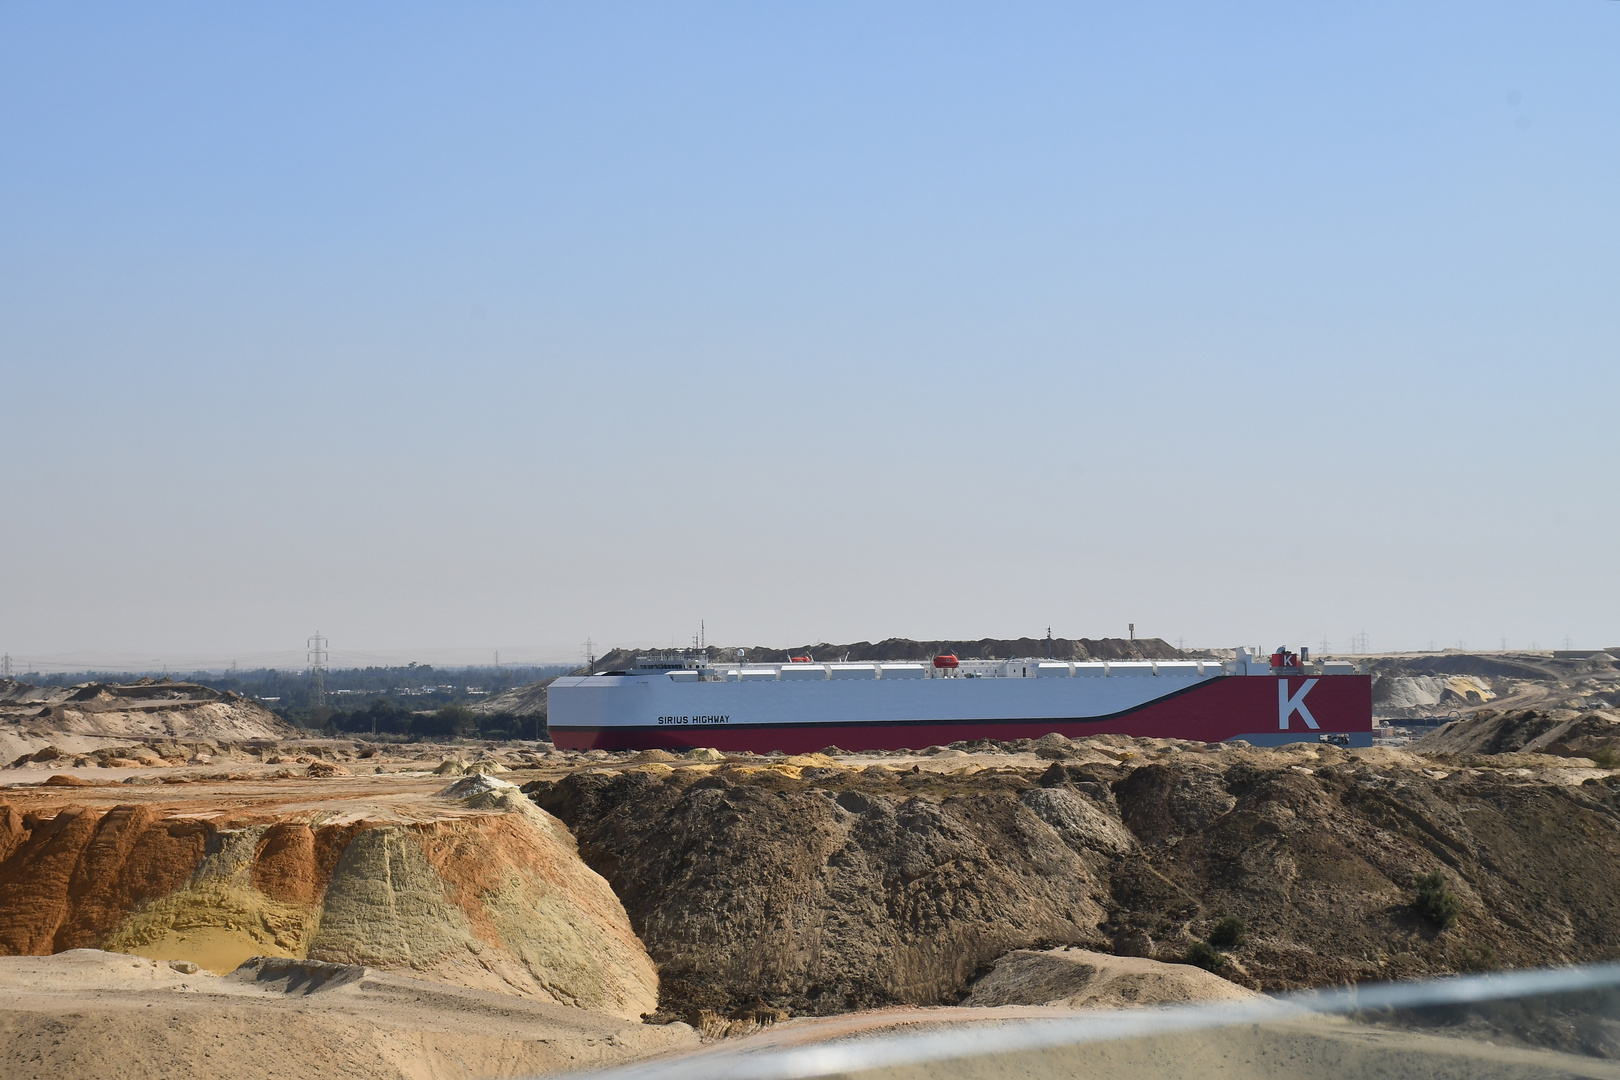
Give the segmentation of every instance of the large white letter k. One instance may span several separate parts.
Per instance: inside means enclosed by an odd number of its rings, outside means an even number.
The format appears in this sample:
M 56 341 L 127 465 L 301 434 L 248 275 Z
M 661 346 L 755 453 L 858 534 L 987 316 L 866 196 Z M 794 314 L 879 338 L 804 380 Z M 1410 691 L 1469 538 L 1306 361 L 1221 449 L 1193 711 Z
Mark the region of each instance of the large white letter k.
M 1317 684 L 1318 679 L 1307 679 L 1296 693 L 1291 696 L 1288 691 L 1288 680 L 1283 678 L 1278 680 L 1279 714 L 1279 730 L 1288 730 L 1290 718 L 1297 710 L 1309 729 L 1319 729 L 1318 724 L 1304 702 L 1306 695 Z

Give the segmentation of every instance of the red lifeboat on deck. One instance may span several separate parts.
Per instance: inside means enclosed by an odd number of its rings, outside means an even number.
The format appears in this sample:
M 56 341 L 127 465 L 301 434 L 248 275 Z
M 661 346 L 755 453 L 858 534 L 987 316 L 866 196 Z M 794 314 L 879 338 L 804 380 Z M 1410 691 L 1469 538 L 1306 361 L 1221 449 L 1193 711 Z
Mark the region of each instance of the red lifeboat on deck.
M 957 656 L 953 654 L 943 654 L 934 656 L 933 664 L 936 669 L 956 669 L 959 665 L 959 661 Z
M 813 659 L 810 655 L 792 656 L 790 654 L 789 661 L 791 663 L 812 663 Z

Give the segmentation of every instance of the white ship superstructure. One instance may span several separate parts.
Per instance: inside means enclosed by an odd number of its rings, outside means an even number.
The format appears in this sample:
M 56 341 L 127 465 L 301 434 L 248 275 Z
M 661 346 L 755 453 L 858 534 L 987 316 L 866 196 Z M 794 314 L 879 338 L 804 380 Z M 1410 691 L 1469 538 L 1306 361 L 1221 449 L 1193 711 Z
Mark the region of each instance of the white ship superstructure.
M 806 657 L 783 663 L 714 662 L 706 657 L 675 655 L 643 657 L 630 669 L 556 679 L 548 690 L 548 725 L 558 745 L 615 749 L 694 746 L 798 752 L 834 745 L 847 750 L 911 747 L 982 738 L 1033 738 L 1052 731 L 1074 736 L 1107 732 L 1216 741 L 1239 739 L 1262 744 L 1321 739 L 1353 745 L 1371 744 L 1370 679 L 1345 661 L 1317 662 L 1281 649 L 1264 659 L 1240 649 L 1233 660 L 1137 660 L 1070 662 L 1038 658 L 972 660 L 943 655 L 930 662 L 817 662 Z

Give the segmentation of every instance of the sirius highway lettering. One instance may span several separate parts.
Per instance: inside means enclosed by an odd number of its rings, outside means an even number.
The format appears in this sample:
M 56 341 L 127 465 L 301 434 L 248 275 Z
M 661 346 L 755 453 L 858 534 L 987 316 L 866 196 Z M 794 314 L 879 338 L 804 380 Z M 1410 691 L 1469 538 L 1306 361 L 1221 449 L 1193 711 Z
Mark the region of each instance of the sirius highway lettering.
M 658 724 L 668 726 L 725 724 L 729 719 L 729 714 L 723 715 L 667 716 L 660 716 L 656 719 Z

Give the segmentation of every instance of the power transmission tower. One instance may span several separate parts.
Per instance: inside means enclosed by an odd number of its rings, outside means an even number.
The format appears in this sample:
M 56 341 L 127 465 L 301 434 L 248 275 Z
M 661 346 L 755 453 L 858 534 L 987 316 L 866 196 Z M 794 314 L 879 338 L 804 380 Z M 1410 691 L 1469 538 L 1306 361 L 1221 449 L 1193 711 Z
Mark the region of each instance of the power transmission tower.
M 314 703 L 317 707 L 325 705 L 324 686 L 324 676 L 328 664 L 327 639 L 318 633 L 307 639 L 307 660 L 313 683 L 313 695 Z
M 1364 629 L 1358 633 L 1352 636 L 1352 652 L 1356 654 L 1364 654 L 1368 652 L 1369 646 L 1369 638 L 1367 633 Z
M 1319 644 L 1319 656 L 1325 657 L 1330 653 L 1330 642 L 1324 636 Z
M 594 675 L 595 651 L 595 647 L 594 643 L 590 638 L 583 645 L 589 673 Z
M 13 665 L 11 655 L 8 653 L 0 657 L 0 678 L 11 679 L 13 674 Z
M 500 669 L 500 655 L 499 650 L 494 650 L 494 666 L 498 672 Z

